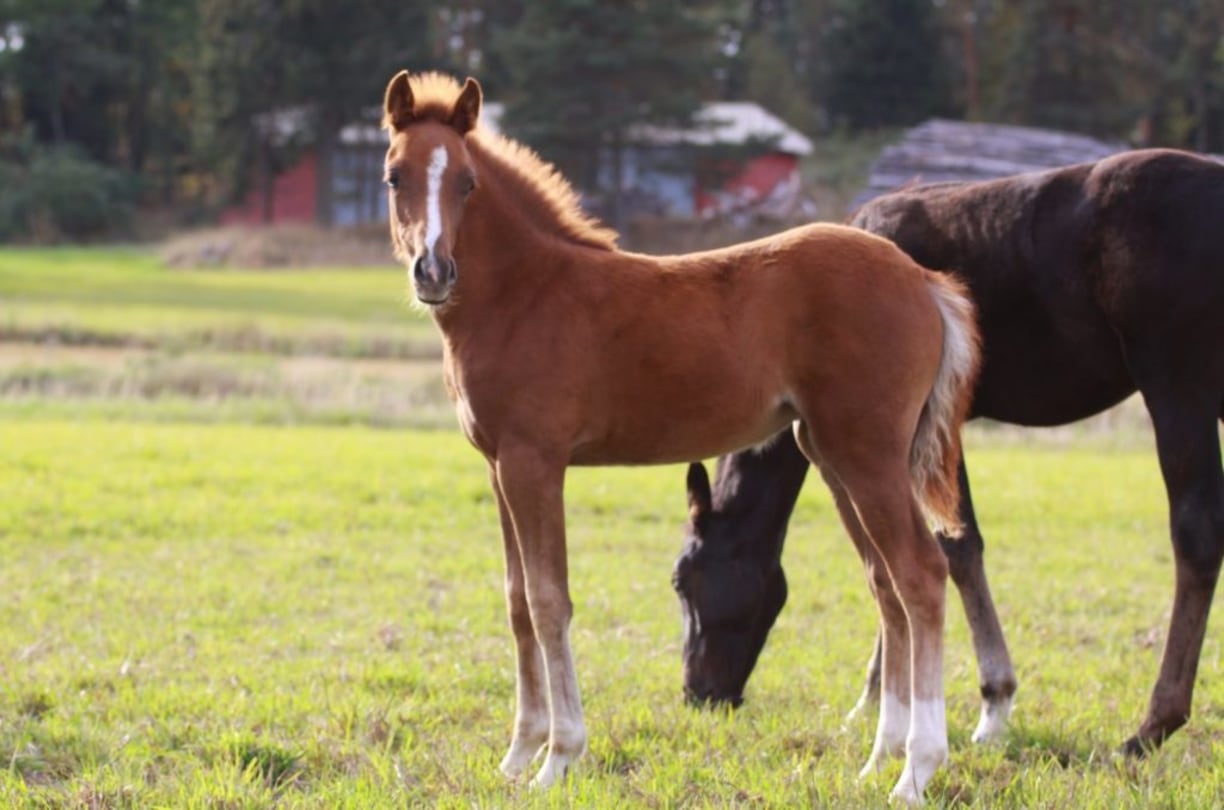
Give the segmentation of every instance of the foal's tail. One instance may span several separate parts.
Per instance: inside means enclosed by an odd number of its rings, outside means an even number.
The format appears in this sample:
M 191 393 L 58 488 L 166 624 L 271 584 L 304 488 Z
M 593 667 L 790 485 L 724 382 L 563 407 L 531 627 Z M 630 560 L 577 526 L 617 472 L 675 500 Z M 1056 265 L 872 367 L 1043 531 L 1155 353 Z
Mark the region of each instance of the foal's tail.
M 927 280 L 930 291 L 940 313 L 944 328 L 941 360 L 933 386 L 921 413 L 910 452 L 910 468 L 916 497 L 937 531 L 957 537 L 962 527 L 958 516 L 959 492 L 957 469 L 961 452 L 960 428 L 968 413 L 979 366 L 980 350 L 975 308 L 964 285 L 950 275 L 928 272 Z

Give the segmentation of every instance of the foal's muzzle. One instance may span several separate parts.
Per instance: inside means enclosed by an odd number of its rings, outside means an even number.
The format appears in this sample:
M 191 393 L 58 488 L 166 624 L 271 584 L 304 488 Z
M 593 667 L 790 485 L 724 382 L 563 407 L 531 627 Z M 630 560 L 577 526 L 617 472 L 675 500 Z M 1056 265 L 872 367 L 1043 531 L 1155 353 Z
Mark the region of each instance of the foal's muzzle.
M 454 260 L 448 257 L 442 257 L 425 250 L 412 261 L 412 282 L 418 300 L 427 305 L 439 305 L 445 302 L 448 298 L 457 278 L 457 272 Z

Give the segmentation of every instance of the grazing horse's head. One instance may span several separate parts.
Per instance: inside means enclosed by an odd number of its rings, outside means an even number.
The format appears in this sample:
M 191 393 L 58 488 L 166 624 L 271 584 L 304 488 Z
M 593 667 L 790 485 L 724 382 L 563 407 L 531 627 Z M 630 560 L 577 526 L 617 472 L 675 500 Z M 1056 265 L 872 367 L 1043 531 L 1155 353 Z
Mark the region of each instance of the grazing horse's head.
M 752 542 L 754 515 L 730 514 L 714 507 L 708 475 L 701 464 L 692 464 L 687 479 L 690 518 L 686 526 L 685 546 L 675 565 L 672 581 L 681 603 L 684 621 L 683 677 L 685 694 L 692 703 L 740 705 L 745 685 L 770 630 L 787 599 L 787 584 L 777 553 L 771 553 L 772 544 Z
M 391 135 L 385 163 L 385 181 L 389 190 L 389 214 L 392 242 L 397 256 L 411 269 L 412 285 L 418 300 L 431 308 L 447 302 L 459 273 L 453 255 L 455 237 L 467 202 L 478 182 L 464 138 L 478 123 L 482 94 L 477 81 L 469 77 L 458 94 L 454 80 L 436 73 L 412 77 L 403 70 L 390 81 L 385 94 L 384 125 Z

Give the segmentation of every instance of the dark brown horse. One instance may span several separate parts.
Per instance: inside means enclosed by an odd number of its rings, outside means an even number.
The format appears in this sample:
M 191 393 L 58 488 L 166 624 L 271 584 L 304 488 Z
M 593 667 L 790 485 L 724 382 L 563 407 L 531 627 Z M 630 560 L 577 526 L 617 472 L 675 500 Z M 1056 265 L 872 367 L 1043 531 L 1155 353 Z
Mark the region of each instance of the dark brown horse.
M 884 628 L 880 727 L 866 771 L 903 752 L 907 762 L 893 795 L 914 803 L 947 754 L 942 685 L 942 632 L 947 564 L 927 529 L 923 512 L 945 526 L 956 520 L 958 439 L 977 367 L 977 335 L 971 306 L 958 282 L 923 269 L 887 240 L 844 226 L 811 226 L 720 251 L 658 258 L 619 251 L 611 234 L 584 217 L 568 184 L 531 152 L 478 126 L 481 90 L 470 78 L 462 88 L 447 76 L 397 74 L 386 88 L 384 120 L 390 136 L 386 165 L 392 244 L 409 269 L 416 300 L 427 307 L 443 337 L 445 377 L 464 432 L 487 460 L 501 519 L 506 561 L 506 600 L 517 653 L 517 708 L 513 737 L 501 770 L 517 777 L 544 745 L 548 749 L 535 783 L 546 786 L 561 778 L 585 746 L 586 732 L 568 636 L 572 607 L 567 578 L 563 485 L 567 466 L 688 461 L 751 446 L 794 423 L 799 446 L 823 471 L 859 552 L 868 563 Z
M 891 239 L 924 266 L 947 269 L 968 284 L 978 306 L 983 340 L 983 363 L 971 414 L 1025 426 L 1062 425 L 1097 413 L 1139 390 L 1151 415 L 1168 498 L 1177 585 L 1167 641 L 1146 717 L 1124 748 L 1133 755 L 1158 745 L 1189 718 L 1197 665 L 1224 548 L 1224 482 L 1216 421 L 1224 416 L 1224 165 L 1169 149 L 1124 153 L 1093 163 L 987 182 L 933 184 L 888 194 L 864 205 L 852 223 Z M 712 493 L 703 468 L 689 470 L 690 498 L 710 506 L 693 518 L 674 576 L 686 618 L 685 687 L 690 699 L 738 702 L 768 632 L 787 597 L 780 560 L 787 522 L 807 469 L 790 436 L 782 435 L 766 447 L 721 458 Z M 962 540 L 940 538 L 969 621 L 980 673 L 983 710 L 975 740 L 1002 734 L 1017 683 L 981 565 L 983 546 L 962 461 L 960 468 Z M 871 662 L 864 704 L 878 688 L 878 653 Z

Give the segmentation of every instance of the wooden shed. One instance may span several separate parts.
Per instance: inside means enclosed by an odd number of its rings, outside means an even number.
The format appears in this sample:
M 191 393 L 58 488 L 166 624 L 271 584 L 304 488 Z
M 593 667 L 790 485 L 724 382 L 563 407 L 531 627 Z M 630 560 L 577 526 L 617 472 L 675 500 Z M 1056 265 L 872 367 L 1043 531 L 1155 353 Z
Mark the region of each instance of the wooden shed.
M 915 183 L 981 180 L 1083 162 L 1093 161 L 1130 148 L 1124 142 L 1098 140 L 1089 136 L 1051 130 L 1019 126 L 931 119 L 907 131 L 901 141 L 884 149 L 871 167 L 867 186 L 854 202 L 854 208 L 875 196 Z

